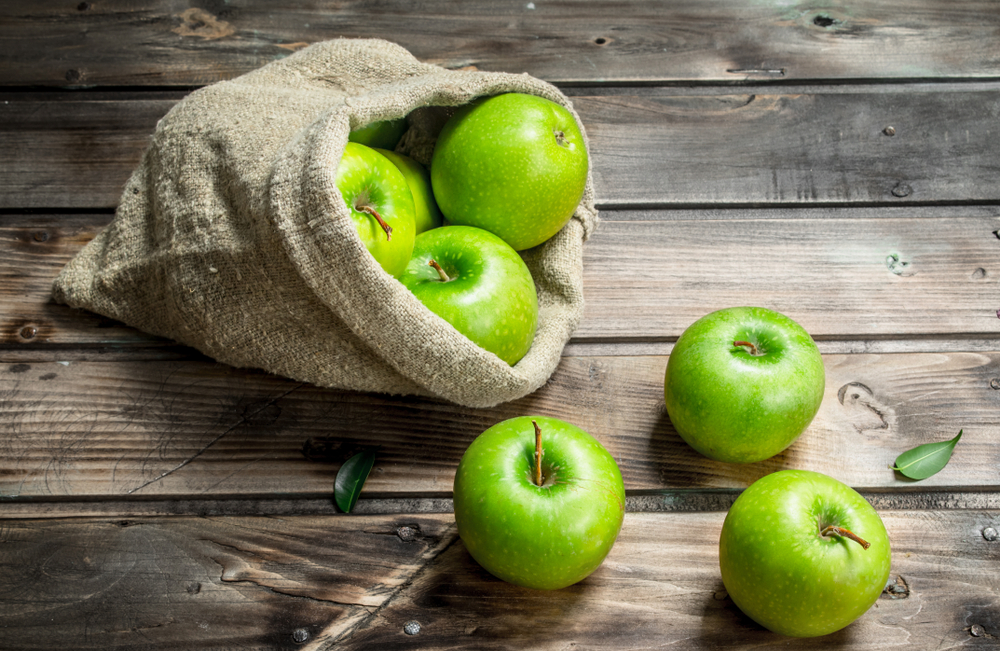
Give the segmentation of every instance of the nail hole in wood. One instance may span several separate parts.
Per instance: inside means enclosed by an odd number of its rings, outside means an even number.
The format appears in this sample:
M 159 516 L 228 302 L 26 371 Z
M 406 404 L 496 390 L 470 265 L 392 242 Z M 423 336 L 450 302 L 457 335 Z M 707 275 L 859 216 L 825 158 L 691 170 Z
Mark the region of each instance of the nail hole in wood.
M 820 14 L 815 17 L 813 21 L 815 25 L 826 28 L 831 26 L 837 23 L 838 21 L 831 17 L 826 15 Z
M 594 42 L 598 45 L 603 45 L 607 43 L 606 39 L 602 37 L 597 37 Z

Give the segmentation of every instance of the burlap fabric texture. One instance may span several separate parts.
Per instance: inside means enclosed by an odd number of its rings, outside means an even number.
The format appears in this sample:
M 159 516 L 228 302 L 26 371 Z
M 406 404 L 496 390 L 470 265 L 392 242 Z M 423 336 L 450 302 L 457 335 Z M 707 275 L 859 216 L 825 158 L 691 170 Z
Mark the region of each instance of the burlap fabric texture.
M 190 346 L 217 360 L 238 367 L 252 367 L 322 386 L 372 392 L 436 396 L 469 407 L 488 407 L 529 394 L 548 380 L 582 314 L 582 244 L 597 222 L 591 178 L 573 219 L 551 240 L 522 254 L 536 282 L 540 305 L 539 326 L 531 350 L 514 368 L 475 345 L 430 311 L 373 260 L 358 237 L 334 178 L 350 130 L 374 121 L 410 115 L 410 129 L 397 149 L 429 165 L 434 140 L 448 109 L 480 97 L 515 91 L 540 95 L 572 109 L 569 100 L 554 87 L 528 75 L 450 70 L 417 61 L 407 50 L 383 40 L 342 40 L 319 43 L 233 80 L 208 86 L 187 96 L 160 121 L 139 166 L 128 181 L 113 221 L 64 268 L 54 283 L 53 298 Z

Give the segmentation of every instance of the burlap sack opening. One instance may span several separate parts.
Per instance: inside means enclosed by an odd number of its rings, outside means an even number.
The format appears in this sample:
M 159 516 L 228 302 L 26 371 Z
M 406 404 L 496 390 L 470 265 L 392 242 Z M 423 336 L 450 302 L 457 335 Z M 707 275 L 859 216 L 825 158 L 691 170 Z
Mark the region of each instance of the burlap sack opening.
M 217 360 L 238 367 L 258 368 L 321 386 L 373 392 L 437 396 L 470 407 L 487 407 L 527 395 L 542 385 L 556 368 L 564 347 L 582 315 L 582 244 L 597 222 L 591 178 L 574 218 L 552 240 L 522 254 L 535 279 L 540 301 L 540 324 L 530 352 L 514 368 L 475 345 L 430 311 L 371 258 L 358 237 L 334 179 L 349 131 L 373 121 L 412 115 L 410 129 L 399 149 L 427 163 L 444 110 L 486 95 L 525 91 L 573 107 L 555 87 L 527 75 L 448 70 L 418 61 L 401 47 L 381 40 L 339 40 L 320 43 L 233 80 L 206 87 L 187 96 L 160 121 L 141 162 L 127 184 L 113 221 L 62 270 L 53 287 L 54 299 L 189 345 Z

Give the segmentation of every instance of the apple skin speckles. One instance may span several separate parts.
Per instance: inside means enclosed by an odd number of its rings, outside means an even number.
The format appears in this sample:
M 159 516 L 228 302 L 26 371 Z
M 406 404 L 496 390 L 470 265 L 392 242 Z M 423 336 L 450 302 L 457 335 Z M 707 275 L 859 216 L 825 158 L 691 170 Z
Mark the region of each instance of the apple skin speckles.
M 664 377 L 664 400 L 671 421 L 678 434 L 697 451 L 712 459 L 734 463 L 752 463 L 772 457 L 788 447 L 805 431 L 819 409 L 825 391 L 825 371 L 822 357 L 809 334 L 792 319 L 774 311 L 758 307 L 733 307 L 713 312 L 697 320 L 682 333 L 670 355 Z M 735 346 L 736 342 L 749 342 L 757 346 L 758 355 L 751 354 L 746 346 Z
M 412 253 L 416 227 L 413 198 L 403 174 L 386 158 L 371 148 L 354 142 L 348 142 L 338 167 L 335 182 L 348 208 L 360 238 L 369 252 L 388 274 L 397 277 L 402 274 Z M 392 228 L 390 238 L 373 215 L 361 209 L 362 205 L 370 207 Z
M 426 307 L 448 322 L 477 345 L 493 353 L 512 366 L 528 352 L 534 339 L 538 318 L 538 303 L 536 289 L 529 270 L 519 255 L 500 238 L 485 230 L 468 226 L 445 226 L 424 232 L 416 238 L 412 257 L 400 280 Z M 437 262 L 450 279 L 446 283 L 430 264 L 430 260 Z M 513 318 L 517 320 L 517 325 L 502 326 L 500 321 Z
M 583 136 L 570 112 L 552 101 L 532 95 L 509 93 L 475 101 L 460 108 L 443 128 L 437 140 L 431 166 L 432 193 L 449 223 L 476 226 L 494 232 L 518 251 L 537 246 L 557 233 L 572 216 L 584 192 L 589 162 Z
M 891 553 L 888 535 L 879 515 L 859 493 L 831 477 L 811 471 L 783 470 L 763 477 L 744 491 L 733 504 L 723 524 L 719 546 L 720 571 L 728 594 L 743 612 L 769 630 L 788 636 L 809 637 L 825 635 L 844 628 L 867 611 L 880 596 L 890 573 Z M 820 534 L 829 525 L 842 527 L 869 543 L 868 549 L 847 537 Z
M 612 548 L 624 520 L 625 494 L 621 473 L 613 457 L 593 436 L 569 423 L 554 418 L 538 416 L 522 416 L 498 423 L 481 434 L 466 450 L 456 472 L 453 492 L 456 523 L 463 543 L 475 560 L 493 575 L 517 585 L 538 589 L 560 589 L 578 582 L 598 568 Z M 542 486 L 535 484 L 532 470 L 536 440 L 532 421 L 537 422 L 542 437 Z

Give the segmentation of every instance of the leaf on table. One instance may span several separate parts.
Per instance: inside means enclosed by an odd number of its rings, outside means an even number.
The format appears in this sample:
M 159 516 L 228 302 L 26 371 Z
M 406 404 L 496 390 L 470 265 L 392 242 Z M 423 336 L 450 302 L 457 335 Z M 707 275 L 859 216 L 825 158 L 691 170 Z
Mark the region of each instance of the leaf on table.
M 357 501 L 364 484 L 373 466 L 376 452 L 376 448 L 369 448 L 353 456 L 343 463 L 336 476 L 334 490 L 334 497 L 338 508 L 345 513 L 350 513 Z
M 955 447 L 962 435 L 961 429 L 959 433 L 955 438 L 950 440 L 920 445 L 900 455 L 896 460 L 892 469 L 899 472 L 909 478 L 917 480 L 925 479 L 935 474 L 945 467 L 951 457 Z

